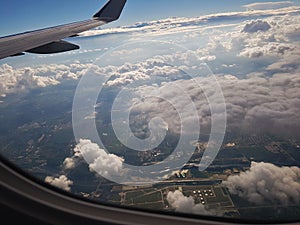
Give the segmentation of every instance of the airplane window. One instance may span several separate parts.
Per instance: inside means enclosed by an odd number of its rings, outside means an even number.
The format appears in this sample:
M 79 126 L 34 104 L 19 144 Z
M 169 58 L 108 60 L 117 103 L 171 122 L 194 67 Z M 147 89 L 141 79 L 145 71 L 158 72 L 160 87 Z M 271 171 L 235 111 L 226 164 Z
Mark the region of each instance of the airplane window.
M 6 23 L 1 23 L 0 56 L 0 155 L 15 166 L 41 182 L 85 201 L 130 209 L 198 218 L 271 223 L 296 222 L 300 220 L 300 14 L 300 1 L 258 1 L 243 0 L 211 1 L 187 0 L 143 1 L 137 0 L 77 1 L 73 4 L 54 0 L 20 2 L 12 0 L 2 2 L 0 17 Z

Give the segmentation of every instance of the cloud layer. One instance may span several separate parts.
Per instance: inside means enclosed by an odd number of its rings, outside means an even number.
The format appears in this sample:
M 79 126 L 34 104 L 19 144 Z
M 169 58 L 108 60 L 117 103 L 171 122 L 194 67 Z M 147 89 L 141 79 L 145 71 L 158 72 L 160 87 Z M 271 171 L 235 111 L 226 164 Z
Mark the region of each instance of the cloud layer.
M 279 74 L 269 77 L 258 75 L 254 75 L 244 79 L 239 79 L 231 75 L 218 76 L 217 81 L 220 85 L 222 89 L 226 104 L 227 112 L 227 131 L 250 132 L 279 134 L 289 136 L 297 136 L 300 131 L 299 123 L 300 111 L 300 93 L 299 89 L 300 85 L 300 80 L 297 74 L 293 75 L 287 73 L 283 74 Z M 217 108 L 220 101 L 217 97 L 215 90 L 211 90 L 204 95 L 203 90 L 192 80 L 180 80 L 163 85 L 159 88 L 155 87 L 151 88 L 140 88 L 141 96 L 146 95 L 156 89 L 160 94 L 161 98 L 148 98 L 143 102 L 135 105 L 133 113 L 142 112 L 152 118 L 156 117 L 165 118 L 169 121 L 168 127 L 174 132 L 178 132 L 177 128 L 183 122 L 178 119 L 177 111 L 170 109 L 169 102 L 177 102 L 177 109 L 184 112 L 183 116 L 180 120 L 189 120 L 189 117 L 195 115 L 191 112 L 184 110 L 190 104 L 195 104 L 200 120 L 201 129 L 209 128 L 211 121 L 210 106 Z M 215 80 L 208 78 L 198 78 L 198 82 L 204 87 L 209 86 L 213 87 Z M 187 102 L 181 93 L 183 89 L 193 101 Z M 206 97 L 213 101 L 208 102 Z M 166 99 L 169 101 L 162 101 L 161 99 Z
M 193 32 L 209 28 L 210 23 L 218 23 L 220 28 L 222 23 L 226 27 L 226 22 L 231 22 L 235 20 L 245 20 L 255 18 L 264 17 L 279 16 L 285 15 L 291 13 L 296 13 L 300 11 L 300 7 L 294 6 L 292 2 L 269 2 L 267 3 L 260 3 L 250 4 L 243 7 L 251 10 L 239 12 L 217 13 L 198 17 L 190 18 L 178 18 L 178 17 L 152 21 L 140 22 L 130 26 L 125 26 L 116 28 L 112 28 L 100 30 L 92 30 L 81 33 L 80 35 L 84 37 L 97 35 L 118 34 L 132 34 L 136 35 L 140 34 L 143 36 L 147 35 L 147 37 L 154 35 L 154 36 L 169 35 L 180 33 Z M 219 27 L 215 24 L 210 27 Z
M 291 1 L 283 1 L 279 2 L 261 2 L 253 3 L 246 5 L 244 5 L 244 8 L 251 10 L 263 10 L 274 9 L 278 9 L 288 7 L 293 5 L 294 3 Z

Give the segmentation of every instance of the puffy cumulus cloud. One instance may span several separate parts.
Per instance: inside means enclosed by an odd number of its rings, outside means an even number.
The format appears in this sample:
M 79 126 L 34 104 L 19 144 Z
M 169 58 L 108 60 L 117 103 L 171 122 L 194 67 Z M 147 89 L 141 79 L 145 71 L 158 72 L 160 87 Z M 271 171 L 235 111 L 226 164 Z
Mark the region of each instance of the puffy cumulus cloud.
M 31 67 L 15 68 L 7 64 L 0 65 L 0 95 L 4 95 L 12 93 L 27 91 L 31 89 L 44 87 L 56 85 L 60 84 L 61 81 L 66 80 L 75 80 L 84 75 L 87 70 L 91 65 L 89 64 L 74 64 L 66 65 L 58 64 L 42 65 L 35 68 Z
M 223 214 L 219 212 L 215 210 L 210 210 L 206 208 L 204 204 L 198 203 L 200 204 L 195 204 L 195 199 L 191 196 L 188 197 L 184 195 L 181 191 L 177 190 L 173 192 L 168 192 L 167 196 L 167 200 L 169 204 L 175 211 L 183 213 L 194 214 L 207 215 L 220 216 Z
M 68 170 L 70 169 L 74 169 L 76 165 L 75 159 L 73 158 L 69 158 L 69 157 L 65 159 L 63 163 L 63 165 L 64 169 Z
M 78 144 L 74 147 L 73 151 L 73 155 L 64 159 L 61 172 L 65 173 L 76 168 L 77 166 L 85 161 L 88 165 L 91 172 L 98 174 L 107 178 L 124 174 L 123 163 L 124 159 L 117 156 L 113 154 L 108 154 L 96 144 L 89 140 L 84 139 L 80 139 Z M 46 182 L 51 183 L 56 186 L 60 185 L 61 180 L 61 187 L 63 187 L 63 183 L 68 184 L 68 181 L 64 176 L 58 177 L 60 178 L 47 177 Z
M 268 22 L 260 20 L 256 20 L 258 21 L 253 21 L 250 23 L 246 24 L 246 25 L 243 30 L 243 32 L 250 33 L 254 33 L 260 31 L 266 31 L 270 29 L 271 27 Z
M 259 10 L 274 9 L 278 9 L 292 6 L 294 3 L 291 1 L 281 1 L 277 2 L 260 2 L 248 4 L 243 6 L 245 8 L 251 10 Z
M 113 154 L 108 154 L 105 150 L 100 148 L 96 143 L 93 143 L 89 140 L 81 139 L 74 149 L 75 155 L 75 156 L 79 157 L 83 157 L 88 164 L 91 171 L 105 177 L 120 176 L 123 172 L 123 164 L 124 160 L 121 158 Z
M 50 85 L 56 85 L 59 83 L 55 78 L 51 77 L 44 77 L 38 76 L 32 68 L 15 69 L 12 67 L 6 64 L 5 64 L 0 67 L 0 75 L 1 73 L 0 80 L 0 94 L 3 95 L 16 92 L 23 91 L 37 87 L 44 87 Z
M 251 202 L 258 204 L 262 204 L 266 202 L 278 203 L 283 205 L 294 204 L 299 204 L 300 200 L 300 168 L 296 167 L 278 167 L 270 163 L 260 163 L 252 162 L 251 167 L 249 170 L 238 175 L 229 176 L 227 180 L 223 182 L 229 189 L 230 193 L 238 195 L 246 199 Z
M 165 60 L 160 59 L 159 58 L 150 58 L 143 62 L 139 63 L 126 63 L 119 67 L 116 67 L 110 71 L 108 71 L 104 74 L 112 78 L 105 84 L 108 86 L 119 86 L 123 85 L 130 84 L 136 81 L 148 80 L 152 77 L 158 76 L 162 77 L 167 77 L 176 74 L 180 73 L 179 69 L 165 63 Z
M 257 58 L 265 56 L 282 56 L 288 52 L 293 51 L 295 47 L 291 44 L 279 43 L 267 43 L 263 46 L 255 46 L 251 48 L 246 48 L 241 51 L 239 55 L 239 56 L 243 56 L 249 58 Z
M 45 182 L 50 184 L 54 186 L 64 190 L 66 191 L 70 191 L 71 189 L 71 187 L 69 186 L 73 185 L 73 181 L 69 180 L 65 175 L 62 175 L 57 178 L 50 176 L 48 176 L 45 178 Z
M 220 32 L 216 35 L 212 35 L 211 41 L 207 46 L 206 51 L 210 54 L 219 57 L 224 53 L 232 55 L 231 57 L 238 56 L 236 57 L 259 58 L 264 57 L 270 59 L 281 58 L 296 51 L 299 45 L 299 40 L 300 16 L 296 14 L 294 15 L 284 15 L 268 17 L 258 20 L 253 20 L 242 22 L 235 24 L 235 28 L 228 32 Z

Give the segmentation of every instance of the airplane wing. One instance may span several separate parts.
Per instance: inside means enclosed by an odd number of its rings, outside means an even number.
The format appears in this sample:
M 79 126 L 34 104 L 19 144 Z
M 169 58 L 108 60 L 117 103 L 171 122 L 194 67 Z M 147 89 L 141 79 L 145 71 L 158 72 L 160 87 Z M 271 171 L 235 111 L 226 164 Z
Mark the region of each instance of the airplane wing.
M 4 37 L 0 38 L 0 59 L 2 59 L 11 56 L 23 55 L 25 52 L 41 54 L 47 54 L 63 52 L 78 49 L 80 47 L 76 45 L 63 40 L 62 39 L 75 36 L 79 33 L 111 22 L 117 20 L 120 16 L 127 0 L 110 0 L 92 17 L 94 18 L 84 21 L 78 22 L 57 26 L 18 34 Z

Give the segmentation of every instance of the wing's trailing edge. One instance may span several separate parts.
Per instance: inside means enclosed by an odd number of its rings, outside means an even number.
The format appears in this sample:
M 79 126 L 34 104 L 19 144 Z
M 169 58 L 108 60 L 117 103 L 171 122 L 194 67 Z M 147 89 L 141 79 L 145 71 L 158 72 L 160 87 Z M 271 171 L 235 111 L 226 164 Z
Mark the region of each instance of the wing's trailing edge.
M 85 21 L 62 25 L 23 33 L 0 38 L 0 59 L 6 58 L 6 57 L 22 55 L 26 52 L 34 53 L 39 54 L 47 54 L 56 53 L 74 50 L 79 48 L 79 46 L 62 40 L 62 39 L 70 37 L 75 37 L 79 33 L 111 22 L 117 20 L 120 16 L 126 3 L 126 0 L 109 0 L 93 17 L 93 18 Z

